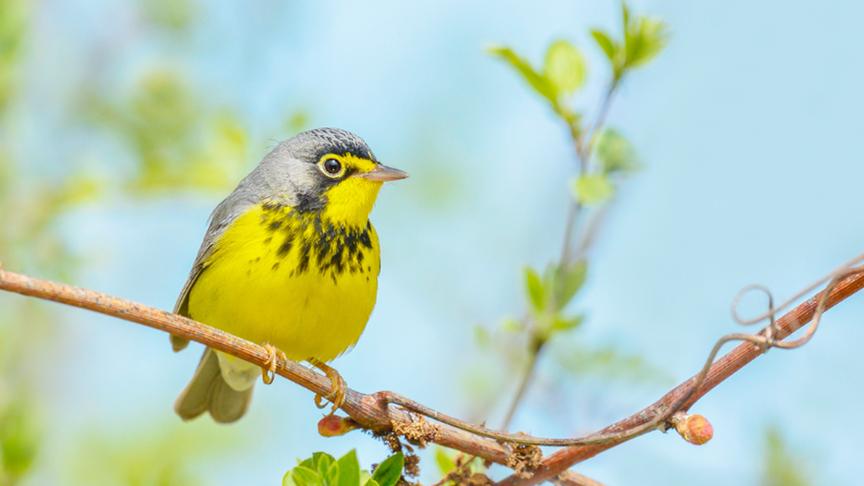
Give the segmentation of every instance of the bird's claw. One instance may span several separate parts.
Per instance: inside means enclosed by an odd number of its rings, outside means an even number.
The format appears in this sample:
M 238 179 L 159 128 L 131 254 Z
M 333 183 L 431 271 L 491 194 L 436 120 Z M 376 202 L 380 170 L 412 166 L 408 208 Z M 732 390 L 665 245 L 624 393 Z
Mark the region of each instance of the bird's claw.
M 269 343 L 264 343 L 263 346 L 268 353 L 268 358 L 261 370 L 262 374 L 262 381 L 268 385 L 274 381 L 278 364 L 278 360 L 281 359 L 287 361 L 287 357 L 285 353 Z
M 315 405 L 319 408 L 325 408 L 328 400 L 332 405 L 330 415 L 334 414 L 345 402 L 347 386 L 345 381 L 337 371 L 320 360 L 310 358 L 309 362 L 314 366 L 320 370 L 327 376 L 331 383 L 331 393 L 326 396 L 317 393 L 314 398 Z

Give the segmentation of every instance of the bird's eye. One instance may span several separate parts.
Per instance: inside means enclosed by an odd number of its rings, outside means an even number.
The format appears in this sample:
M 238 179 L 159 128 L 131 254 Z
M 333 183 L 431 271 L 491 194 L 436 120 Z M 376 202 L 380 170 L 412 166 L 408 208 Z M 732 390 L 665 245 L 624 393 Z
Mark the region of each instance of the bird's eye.
M 343 164 L 338 160 L 334 158 L 327 158 L 322 161 L 319 166 L 323 173 L 329 177 L 337 178 L 343 175 L 345 171 Z

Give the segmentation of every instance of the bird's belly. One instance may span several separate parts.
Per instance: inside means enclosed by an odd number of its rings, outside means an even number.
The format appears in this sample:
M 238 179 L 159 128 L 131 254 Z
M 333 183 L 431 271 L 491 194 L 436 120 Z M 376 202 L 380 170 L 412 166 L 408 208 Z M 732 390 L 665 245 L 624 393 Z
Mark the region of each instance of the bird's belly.
M 263 233 L 257 237 L 250 235 L 250 228 L 245 228 L 242 245 L 230 241 L 220 251 L 217 258 L 202 273 L 190 291 L 188 310 L 192 318 L 259 344 L 270 343 L 286 353 L 290 359 L 299 360 L 314 358 L 324 361 L 333 359 L 355 344 L 362 332 L 374 306 L 377 291 L 378 255 L 373 251 L 361 272 L 345 270 L 338 274 L 322 271 L 313 264 L 301 273 L 297 271 L 299 247 L 281 256 L 278 251 L 278 234 L 274 243 L 272 233 Z M 233 239 L 230 228 L 222 238 Z

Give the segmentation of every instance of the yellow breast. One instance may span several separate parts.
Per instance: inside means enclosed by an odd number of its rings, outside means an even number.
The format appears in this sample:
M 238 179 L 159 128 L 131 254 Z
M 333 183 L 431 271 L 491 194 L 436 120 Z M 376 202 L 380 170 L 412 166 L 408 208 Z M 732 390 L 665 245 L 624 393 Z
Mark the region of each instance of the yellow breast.
M 257 343 L 270 343 L 285 352 L 290 359 L 299 360 L 314 358 L 324 361 L 331 360 L 355 344 L 363 330 L 375 304 L 380 258 L 377 234 L 371 224 L 353 226 L 322 218 L 320 213 L 301 213 L 284 206 L 264 204 L 254 207 L 231 224 L 216 243 L 213 252 L 190 292 L 188 306 L 190 317 Z

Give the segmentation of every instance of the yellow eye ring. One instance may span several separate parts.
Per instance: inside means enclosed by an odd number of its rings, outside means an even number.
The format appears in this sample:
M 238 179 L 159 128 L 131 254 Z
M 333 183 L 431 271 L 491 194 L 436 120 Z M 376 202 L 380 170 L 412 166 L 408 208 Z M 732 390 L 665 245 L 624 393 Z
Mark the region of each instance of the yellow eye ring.
M 346 167 L 344 163 L 336 157 L 332 155 L 327 155 L 322 157 L 318 164 L 318 168 L 325 176 L 336 179 L 345 175 Z

